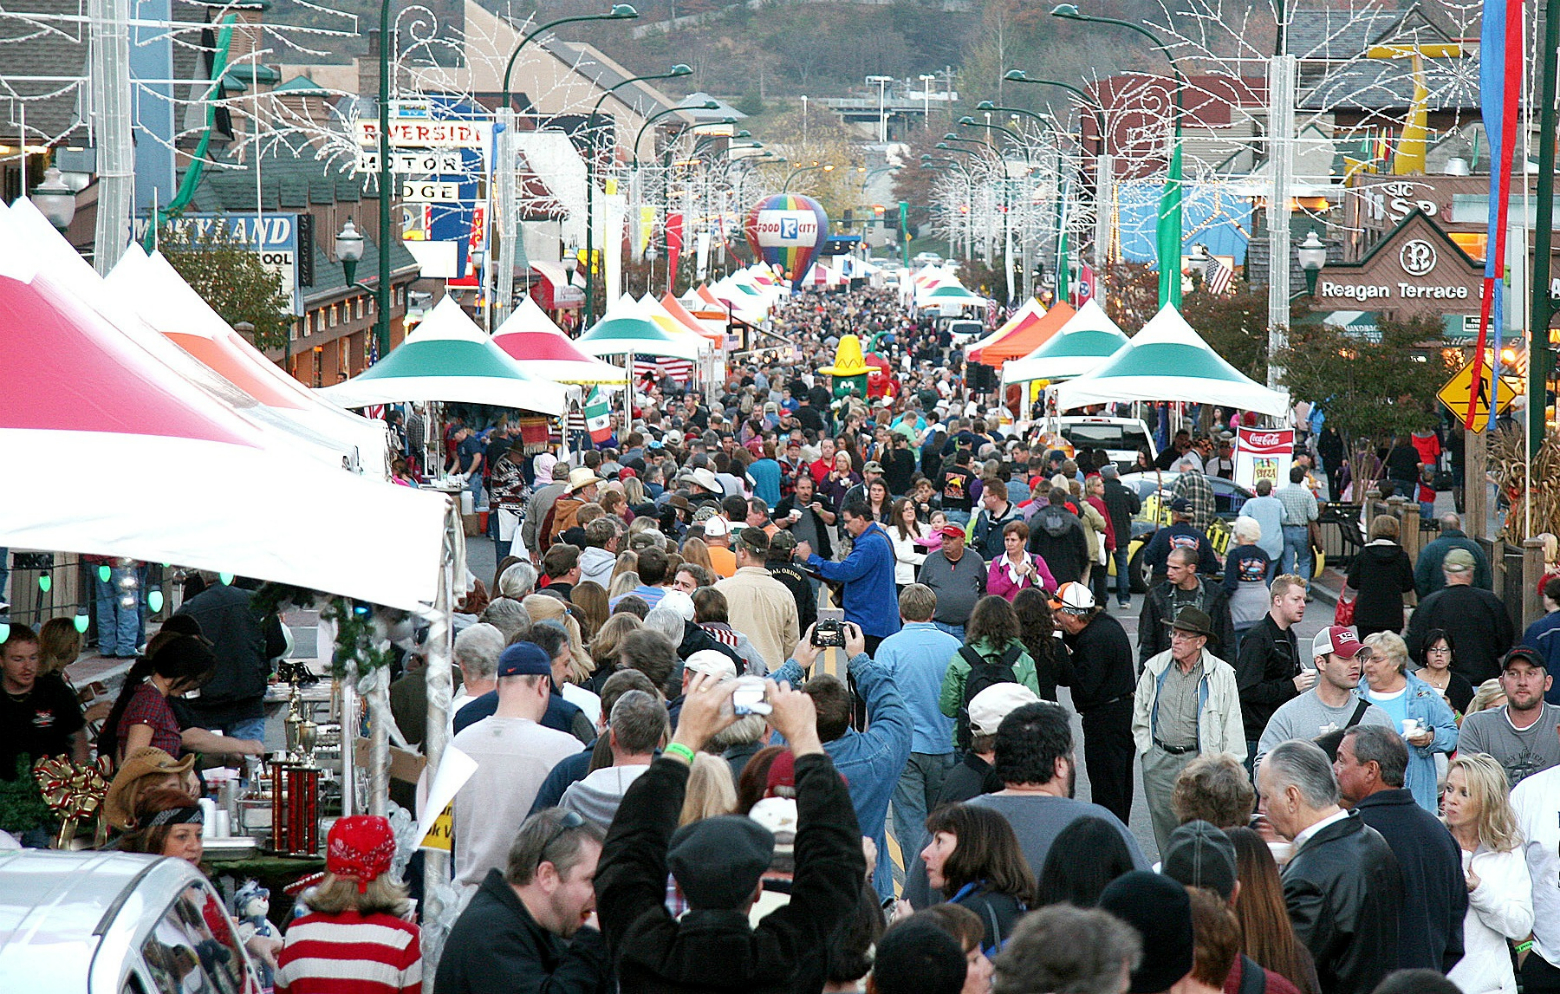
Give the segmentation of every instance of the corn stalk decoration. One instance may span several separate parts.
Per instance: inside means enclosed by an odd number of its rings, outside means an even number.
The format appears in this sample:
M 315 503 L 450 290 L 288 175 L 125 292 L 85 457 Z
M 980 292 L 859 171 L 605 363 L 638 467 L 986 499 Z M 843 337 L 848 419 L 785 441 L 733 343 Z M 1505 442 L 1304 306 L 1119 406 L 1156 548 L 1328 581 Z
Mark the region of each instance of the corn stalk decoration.
M 1525 432 L 1516 428 L 1502 428 L 1491 437 L 1487 471 L 1497 484 L 1501 497 L 1508 502 L 1503 533 L 1506 541 L 1516 543 L 1544 533 L 1560 534 L 1560 432 L 1551 431 L 1545 437 L 1531 461 L 1533 484 L 1529 485 Z M 1528 520 L 1529 503 L 1531 506 L 1531 533 L 1522 534 Z

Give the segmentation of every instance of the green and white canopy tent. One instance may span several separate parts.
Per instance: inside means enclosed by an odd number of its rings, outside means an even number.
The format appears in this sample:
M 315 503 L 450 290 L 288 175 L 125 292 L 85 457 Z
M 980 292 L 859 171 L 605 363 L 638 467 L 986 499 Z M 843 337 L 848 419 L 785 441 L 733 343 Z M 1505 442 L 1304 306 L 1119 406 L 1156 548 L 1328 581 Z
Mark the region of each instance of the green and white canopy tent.
M 626 295 L 609 308 L 601 320 L 573 343 L 583 352 L 599 357 L 637 354 L 697 361 L 705 347 L 698 335 L 679 335 L 665 329 L 652 320 L 638 302 Z
M 475 403 L 555 415 L 565 413 L 565 388 L 554 382 L 530 375 L 469 318 L 451 296 L 446 296 L 408 337 L 379 362 L 345 382 L 315 391 L 318 395 L 347 409 L 410 401 Z
M 986 306 L 987 300 L 962 286 L 954 284 L 943 284 L 931 290 L 916 293 L 916 307 L 928 307 L 944 305 L 965 306 Z
M 1272 390 L 1246 377 L 1211 349 L 1173 307 L 1167 305 L 1131 340 L 1096 370 L 1056 386 L 1055 393 L 1058 411 L 1094 404 L 1140 401 L 1174 401 L 1211 404 L 1279 417 L 1289 414 L 1288 392 Z
M 1130 341 L 1092 297 L 1047 341 L 1027 355 L 1004 364 L 1002 371 L 1003 385 L 1042 379 L 1053 381 L 1070 379 L 1087 374 L 1101 365 Z

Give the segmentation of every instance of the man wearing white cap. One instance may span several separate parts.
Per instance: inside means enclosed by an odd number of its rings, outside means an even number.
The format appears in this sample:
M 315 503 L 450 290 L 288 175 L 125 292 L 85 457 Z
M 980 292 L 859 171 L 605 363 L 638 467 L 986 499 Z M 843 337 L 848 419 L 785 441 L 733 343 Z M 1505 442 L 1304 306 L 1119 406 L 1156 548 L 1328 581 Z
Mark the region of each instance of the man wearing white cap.
M 1136 665 L 1128 637 L 1119 620 L 1099 609 L 1089 588 L 1080 582 L 1063 583 L 1051 603 L 1056 621 L 1071 654 L 1070 671 L 1058 674 L 1058 683 L 1071 686 L 1074 707 L 1081 717 L 1085 757 L 1092 800 L 1128 824 L 1133 797 L 1132 767 L 1136 750 L 1131 728 Z
M 704 538 L 710 557 L 712 566 L 720 577 L 729 578 L 735 575 L 737 566 L 734 554 L 730 548 L 731 540 L 731 523 L 719 513 L 703 521 Z

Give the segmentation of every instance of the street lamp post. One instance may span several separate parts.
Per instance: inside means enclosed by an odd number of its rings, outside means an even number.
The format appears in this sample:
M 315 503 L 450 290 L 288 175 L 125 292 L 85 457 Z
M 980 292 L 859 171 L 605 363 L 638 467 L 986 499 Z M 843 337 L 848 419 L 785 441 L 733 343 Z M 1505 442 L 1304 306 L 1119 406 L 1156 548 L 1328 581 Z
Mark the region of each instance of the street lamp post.
M 509 56 L 503 72 L 497 133 L 495 137 L 496 153 L 495 170 L 498 176 L 499 200 L 498 212 L 502 227 L 500 238 L 502 249 L 495 298 L 489 306 L 497 308 L 496 317 L 500 321 L 508 315 L 513 297 L 514 265 L 519 256 L 520 225 L 518 219 L 518 191 L 516 186 L 514 116 L 511 85 L 512 73 L 520 55 L 530 42 L 552 29 L 570 23 L 637 19 L 638 14 L 634 7 L 620 2 L 604 13 L 568 16 L 547 22 L 523 35 Z M 382 0 L 387 10 L 391 0 Z
M 893 77 L 880 75 L 867 76 L 865 81 L 869 84 L 877 84 L 879 88 L 880 143 L 887 143 L 886 126 L 886 86 L 893 81 Z
M 790 171 L 783 183 L 781 193 L 788 192 L 790 183 L 798 175 L 812 171 L 832 172 L 835 167 L 833 163 L 821 163 L 815 162 L 809 165 L 798 167 Z
M 588 134 L 587 179 L 585 293 L 586 297 L 584 326 L 588 327 L 594 323 L 594 276 L 596 268 L 594 246 L 594 178 L 596 161 L 598 157 L 594 122 L 605 100 L 618 89 L 629 84 L 653 80 L 667 79 L 690 75 L 693 71 L 685 64 L 676 64 L 669 72 L 629 78 L 611 86 L 598 98 L 587 121 Z

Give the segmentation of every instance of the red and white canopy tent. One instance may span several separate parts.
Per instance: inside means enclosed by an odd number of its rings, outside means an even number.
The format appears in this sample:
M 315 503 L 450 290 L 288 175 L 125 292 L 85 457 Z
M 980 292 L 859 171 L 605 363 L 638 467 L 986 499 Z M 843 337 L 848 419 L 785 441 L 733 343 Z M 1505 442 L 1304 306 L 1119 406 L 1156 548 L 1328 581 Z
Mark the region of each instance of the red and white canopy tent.
M 0 394 L 0 448 L 13 466 L 51 467 L 48 473 L 16 473 L 0 492 L 0 545 L 15 548 L 76 551 L 156 561 L 258 577 L 413 611 L 429 611 L 437 596 L 449 499 L 331 468 L 301 454 L 295 439 L 252 423 L 181 375 L 38 265 L 52 254 L 6 210 L 0 214 L 0 362 L 8 385 Z
M 572 384 L 622 384 L 624 376 L 622 369 L 583 352 L 550 320 L 540 306 L 527 295 L 493 334 L 493 342 L 512 358 L 524 364 L 526 369 L 554 382 Z

